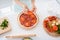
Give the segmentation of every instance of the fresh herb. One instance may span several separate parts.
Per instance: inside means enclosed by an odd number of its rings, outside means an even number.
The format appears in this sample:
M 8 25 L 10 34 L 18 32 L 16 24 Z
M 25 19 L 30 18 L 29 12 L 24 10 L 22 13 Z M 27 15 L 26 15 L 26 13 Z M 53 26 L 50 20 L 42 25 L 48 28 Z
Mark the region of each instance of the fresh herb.
M 58 27 L 57 33 L 60 34 L 60 24 L 56 26 Z
M 0 27 L 3 29 L 7 27 L 8 27 L 8 22 L 5 18 L 4 20 L 1 24 Z

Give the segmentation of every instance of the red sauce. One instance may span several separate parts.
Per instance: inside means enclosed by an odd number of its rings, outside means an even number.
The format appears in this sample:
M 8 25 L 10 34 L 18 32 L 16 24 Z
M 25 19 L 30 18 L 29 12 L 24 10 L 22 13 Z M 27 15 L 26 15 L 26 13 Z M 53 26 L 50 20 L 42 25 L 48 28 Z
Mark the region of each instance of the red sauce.
M 33 12 L 29 11 L 26 13 L 22 13 L 19 18 L 20 19 L 20 23 L 26 27 L 30 27 L 34 25 L 37 21 L 37 19 Z

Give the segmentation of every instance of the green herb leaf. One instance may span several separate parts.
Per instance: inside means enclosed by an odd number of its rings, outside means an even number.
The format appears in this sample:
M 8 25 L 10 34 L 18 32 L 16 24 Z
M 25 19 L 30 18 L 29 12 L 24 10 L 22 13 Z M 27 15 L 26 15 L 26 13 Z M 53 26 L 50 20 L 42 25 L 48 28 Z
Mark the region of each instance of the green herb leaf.
M 3 30 L 5 28 L 8 27 L 8 22 L 5 18 L 4 20 L 0 26 L 1 26 Z
M 57 33 L 60 34 L 60 24 L 56 26 L 58 27 Z

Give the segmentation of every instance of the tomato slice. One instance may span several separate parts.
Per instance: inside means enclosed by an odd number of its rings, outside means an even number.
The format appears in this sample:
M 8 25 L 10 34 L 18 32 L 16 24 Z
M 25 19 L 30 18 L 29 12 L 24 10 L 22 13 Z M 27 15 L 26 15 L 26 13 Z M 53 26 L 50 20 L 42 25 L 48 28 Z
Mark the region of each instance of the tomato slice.
M 25 21 L 25 18 L 21 16 L 20 19 L 22 22 Z
M 48 22 L 48 20 L 44 20 L 44 23 Z
M 53 27 L 54 32 L 55 31 L 59 30 L 58 29 L 58 28 L 55 24 Z
M 34 20 L 30 21 L 34 24 L 36 23 L 36 20 Z
M 55 20 L 58 18 L 55 16 L 49 16 L 48 18 L 50 21 Z
M 44 20 L 44 27 L 47 27 L 48 20 Z
M 29 12 L 28 10 L 28 14 L 31 15 L 34 13 L 30 11 Z
M 31 18 L 35 18 L 35 15 L 31 15 L 30 14 Z
M 26 27 L 30 27 L 30 22 L 26 22 L 25 25 Z

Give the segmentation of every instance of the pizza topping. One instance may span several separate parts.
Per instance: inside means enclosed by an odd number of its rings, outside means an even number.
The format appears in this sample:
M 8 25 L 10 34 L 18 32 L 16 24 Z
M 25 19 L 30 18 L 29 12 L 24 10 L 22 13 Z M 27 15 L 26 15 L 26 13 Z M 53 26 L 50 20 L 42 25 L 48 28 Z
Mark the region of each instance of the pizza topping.
M 32 18 L 33 18 L 36 16 L 34 15 L 29 16 Z
M 30 22 L 26 22 L 25 25 L 25 26 L 29 27 L 30 26 Z
M 58 28 L 55 24 L 53 27 L 54 32 L 55 31 L 59 30 L 58 29 Z
M 5 18 L 0 25 L 1 28 L 3 29 L 7 27 L 8 27 L 8 22 Z
M 37 21 L 37 19 L 35 15 L 32 13 L 34 12 L 28 11 L 28 13 L 25 13 L 21 14 L 19 19 L 21 24 L 25 26 L 26 27 L 30 27 L 34 25 Z
M 58 18 L 54 16 L 51 16 L 47 18 L 51 21 L 54 20 L 55 20 Z
M 33 12 L 29 11 L 28 10 L 28 15 L 33 15 Z
M 20 17 L 22 22 L 25 20 L 24 17 Z
M 36 20 L 33 20 L 30 22 L 35 23 L 36 23 Z
M 60 25 L 59 21 L 60 19 L 56 18 L 58 17 L 52 16 L 50 16 L 47 18 L 48 20 L 45 19 L 44 22 L 44 27 L 50 32 L 55 32 L 60 34 Z

